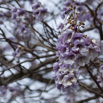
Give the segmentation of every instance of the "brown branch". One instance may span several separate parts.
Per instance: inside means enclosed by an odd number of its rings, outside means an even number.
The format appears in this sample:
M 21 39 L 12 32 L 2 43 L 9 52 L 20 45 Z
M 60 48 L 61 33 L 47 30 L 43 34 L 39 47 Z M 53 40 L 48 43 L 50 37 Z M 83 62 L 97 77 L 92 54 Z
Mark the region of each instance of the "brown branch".
M 35 71 L 37 71 L 41 67 L 45 66 L 45 65 L 55 62 L 57 58 L 53 58 L 49 60 L 46 60 L 43 62 L 43 64 L 40 63 L 40 64 L 37 65 L 36 66 L 33 66 L 29 69 L 30 72 L 28 72 L 29 71 L 24 69 L 22 70 L 22 73 L 20 72 L 20 73 L 16 73 L 16 74 L 10 76 L 5 78 L 1 78 L 1 82 L 0 85 L 6 85 L 10 83 L 15 82 L 15 81 L 28 77 L 32 75 L 35 73 Z M 39 75 L 36 76 L 40 77 Z M 48 80 L 48 79 L 45 79 L 45 80 Z M 42 76 L 41 77 L 42 77 Z M 39 80 L 39 79 L 38 79 Z
M 81 30 L 79 31 L 82 33 L 95 29 L 95 26 L 92 26 L 92 27 Z
M 87 102 L 93 99 L 96 99 L 100 96 L 96 95 L 95 96 L 87 98 L 87 99 L 82 100 L 75 102 L 78 103 L 82 103 Z
M 103 98 L 103 95 L 102 95 L 99 93 L 95 91 L 90 88 L 89 88 L 81 83 L 79 82 L 78 82 L 80 86 L 81 86 L 91 93 L 92 93 L 99 96 Z
M 89 65 L 85 65 L 86 68 L 91 77 L 94 81 L 98 87 L 101 91 L 103 94 L 103 89 L 101 88 L 99 84 L 96 80 L 92 73 L 91 72 L 89 67 L 87 66 Z

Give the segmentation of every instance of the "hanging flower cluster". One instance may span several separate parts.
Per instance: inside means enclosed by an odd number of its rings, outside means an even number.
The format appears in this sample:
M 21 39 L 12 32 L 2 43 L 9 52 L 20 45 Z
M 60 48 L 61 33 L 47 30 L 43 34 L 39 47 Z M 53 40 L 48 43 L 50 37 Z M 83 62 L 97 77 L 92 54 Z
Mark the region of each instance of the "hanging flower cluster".
M 77 81 L 78 73 L 79 68 L 85 66 L 85 65 L 89 65 L 90 61 L 93 61 L 101 52 L 101 43 L 98 41 L 92 39 L 88 37 L 86 36 L 88 35 L 83 35 L 83 33 L 80 33 L 78 29 L 80 28 L 78 27 L 85 24 L 81 23 L 83 22 L 79 22 L 79 25 L 76 22 L 76 16 L 73 18 L 74 15 L 72 13 L 71 16 L 67 18 L 67 22 L 63 24 L 62 22 L 58 28 L 59 29 L 61 29 L 61 35 L 58 39 L 56 49 L 57 49 L 57 53 L 56 54 L 58 58 L 58 61 L 53 65 L 54 77 L 57 88 L 63 92 L 66 93 L 74 91 L 78 84 Z M 74 10 L 76 9 L 73 6 Z M 67 4 L 70 5 L 70 3 Z
M 77 84 L 77 82 L 76 77 L 78 73 L 77 72 L 79 68 L 79 67 L 84 66 L 87 64 L 88 65 L 90 61 L 92 61 L 99 55 L 101 50 L 98 42 L 96 42 L 96 41 L 89 38 L 85 35 L 84 35 L 81 33 L 76 32 L 74 33 L 69 30 L 65 30 L 67 31 L 64 31 L 61 35 L 58 40 L 57 47 L 56 47 L 58 51 L 57 52 L 58 60 L 59 61 L 54 64 L 53 68 L 55 75 L 54 77 L 55 79 L 56 84 L 58 89 L 63 90 L 61 91 L 66 92 L 72 90 L 73 90 L 73 89 Z

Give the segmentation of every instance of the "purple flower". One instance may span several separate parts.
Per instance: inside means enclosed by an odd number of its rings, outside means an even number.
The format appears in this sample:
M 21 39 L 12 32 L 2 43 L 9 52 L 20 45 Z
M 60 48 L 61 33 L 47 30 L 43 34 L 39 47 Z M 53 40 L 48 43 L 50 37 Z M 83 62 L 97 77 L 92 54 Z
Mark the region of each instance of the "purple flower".
M 92 61 L 100 54 L 95 50 L 96 49 L 90 46 L 89 49 L 89 54 L 91 58 Z
M 85 64 L 88 64 L 90 60 L 90 58 L 86 56 L 82 55 L 78 55 L 76 59 L 76 63 L 80 65 L 81 66 L 85 66 Z
M 62 13 L 61 16 L 62 19 L 66 18 L 65 17 L 65 13 Z
M 20 8 L 13 8 L 11 11 L 13 20 L 14 19 L 18 19 L 18 20 L 22 18 L 23 17 L 25 17 L 25 13 L 26 13 L 24 9 Z
M 75 78 L 73 73 L 70 73 L 66 75 L 63 77 L 64 82 L 63 80 L 64 84 L 63 82 L 64 86 L 65 87 L 71 86 L 74 82 L 78 82 L 77 81 Z
M 38 1 L 37 3 L 32 6 L 33 11 L 33 15 L 36 19 L 36 20 L 40 21 L 44 19 L 45 19 L 45 18 L 48 14 L 48 13 L 47 9 L 42 6 Z
M 61 14 L 61 18 L 64 19 L 66 14 L 68 14 L 70 11 L 70 9 L 65 9 L 63 13 Z
M 79 40 L 75 40 L 74 44 L 76 48 L 83 49 L 81 48 L 85 48 L 85 43 L 83 39 Z
M 71 0 L 67 1 L 64 3 L 64 6 L 68 7 L 72 2 L 71 1 Z
M 59 65 L 57 61 L 55 64 L 54 62 L 53 69 L 54 67 L 53 71 L 56 72 L 58 71 L 59 67 Z
M 57 29 L 63 29 L 64 25 L 65 24 L 61 23 L 60 24 Z
M 70 42 L 72 36 L 72 32 L 67 30 L 68 31 L 63 32 L 62 36 L 63 34 L 63 42 L 67 43 Z
M 33 16 L 36 17 L 37 20 L 41 20 L 45 18 L 48 12 L 46 11 L 48 10 L 42 7 L 40 7 L 40 8 L 33 12 Z
M 56 85 L 59 90 L 61 90 L 62 86 L 62 84 L 58 84 L 58 82 Z
M 74 41 L 77 40 L 83 39 L 83 34 L 81 33 L 75 33 L 72 38 L 71 43 L 74 44 Z
M 73 47 L 72 48 L 72 52 L 75 54 L 80 54 L 80 52 L 79 48 Z
M 90 44 L 91 43 L 89 38 L 86 38 L 85 42 L 86 46 L 89 46 Z
M 38 9 L 41 5 L 40 2 L 38 2 L 32 6 L 33 11 L 34 10 Z
M 23 9 L 19 9 L 19 12 L 18 10 L 17 14 L 19 17 L 21 16 L 24 16 L 25 14 L 25 10 Z
M 74 62 L 75 58 L 75 54 L 73 52 L 69 52 L 68 54 L 68 52 L 64 54 L 64 63 L 66 64 L 70 64 L 71 66 Z
M 16 7 L 12 9 L 13 14 L 14 13 L 17 12 L 18 8 L 16 8 Z
M 12 87 L 9 87 L 9 91 L 12 92 L 14 92 L 16 89 Z
M 62 22 L 59 26 L 58 29 L 61 29 L 61 36 L 58 38 L 57 43 L 56 49 L 59 50 L 56 53 L 57 58 L 58 56 L 58 63 L 57 61 L 54 67 L 53 65 L 54 77 L 57 88 L 63 92 L 63 93 L 67 93 L 70 94 L 70 93 L 75 91 L 75 90 L 78 85 L 77 80 L 79 72 L 79 68 L 82 67 L 83 67 L 87 64 L 88 65 L 90 65 L 90 61 L 93 61 L 96 57 L 97 59 L 98 55 L 102 52 L 100 51 L 103 50 L 103 43 L 99 41 L 93 40 L 89 38 L 81 33 L 78 32 L 78 28 L 79 28 L 77 24 L 70 22 L 72 21 L 70 17 L 68 15 L 67 20 L 64 24 Z M 83 18 L 90 19 L 90 14 L 88 13 L 85 18 L 85 14 L 83 14 L 84 10 L 84 9 L 79 2 L 75 1 L 66 1 L 64 5 L 65 7 L 63 9 L 62 17 L 65 18 L 66 14 L 71 13 L 72 13 L 72 9 L 69 7 L 74 7 L 72 6 L 77 5 L 78 12 L 79 8 L 81 12 L 79 20 L 80 19 L 85 19 Z M 74 102 L 75 101 L 70 101 L 70 99 L 67 100 L 70 102 Z M 81 25 L 82 27 L 82 23 L 81 21 Z M 80 9 L 79 7 L 80 5 Z M 100 80 L 99 78 L 98 80 Z M 72 18 L 72 15 L 71 16 Z M 103 76 L 103 73 L 102 74 Z
M 4 96 L 5 95 L 7 91 L 6 86 L 0 86 L 0 96 Z
M 70 12 L 70 9 L 66 9 L 64 13 L 67 14 Z
M 84 10 L 82 6 L 80 6 L 76 9 L 81 12 L 82 11 Z
M 39 13 L 39 10 L 35 11 L 34 10 L 33 14 L 35 17 L 39 15 L 40 11 Z
M 96 57 L 98 57 L 99 54 L 101 49 L 102 43 L 93 40 L 91 41 L 89 40 L 91 39 L 85 36 L 84 37 L 82 33 L 74 33 L 74 35 L 71 31 L 67 30 L 65 31 L 63 31 L 61 36 L 58 38 L 57 42 L 58 42 L 56 47 L 58 51 L 57 50 L 58 62 L 57 61 L 56 66 L 53 66 L 54 73 L 54 77 L 56 84 L 57 88 L 63 92 L 68 93 L 68 91 L 74 91 L 74 90 L 77 86 L 78 85 L 77 80 L 77 79 L 79 72 L 78 74 L 79 67 L 84 66 L 87 64 L 88 66 L 91 59 L 92 62 Z M 75 76 L 76 74 L 76 78 Z
M 73 29 L 74 29 L 75 32 L 77 32 L 77 26 L 75 25 Z
M 81 5 L 81 3 L 77 1 L 75 1 L 75 4 L 79 6 Z
M 15 19 L 16 19 L 18 15 L 17 16 L 18 8 L 14 8 L 11 10 L 12 18 Z
M 56 47 L 56 49 L 62 52 L 65 52 L 66 51 L 66 47 L 62 45 L 63 46 L 60 46 Z
M 58 37 L 57 43 L 60 44 L 58 43 L 62 44 L 63 42 L 63 37 L 62 35 L 59 39 Z
M 12 17 L 14 19 L 18 18 L 17 17 L 17 14 L 13 14 Z

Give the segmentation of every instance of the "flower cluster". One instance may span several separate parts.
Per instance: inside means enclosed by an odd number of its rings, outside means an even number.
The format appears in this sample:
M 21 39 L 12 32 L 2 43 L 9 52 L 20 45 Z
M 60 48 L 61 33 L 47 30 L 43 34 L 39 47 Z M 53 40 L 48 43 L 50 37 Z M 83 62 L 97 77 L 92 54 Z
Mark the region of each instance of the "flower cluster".
M 26 11 L 22 8 L 15 8 L 17 7 L 13 8 L 11 12 L 12 14 L 12 18 L 15 19 L 19 19 L 25 16 Z
M 33 11 L 33 15 L 36 19 L 36 20 L 40 21 L 44 19 L 48 13 L 47 9 L 42 6 L 40 2 L 38 2 L 32 6 Z
M 19 28 L 19 32 L 21 36 L 23 41 L 26 42 L 30 40 L 31 36 L 31 32 L 29 28 L 27 27 L 26 26 L 25 24 L 23 25 Z
M 64 6 L 62 11 L 63 11 L 62 15 L 61 16 L 63 20 L 65 17 L 69 17 L 69 16 L 73 15 L 73 19 L 74 18 L 78 21 L 88 21 L 92 23 L 93 22 L 93 18 L 91 14 L 88 10 L 89 9 L 86 9 L 83 5 L 81 1 L 67 0 L 66 1 L 65 3 L 64 1 Z
M 73 11 L 73 9 L 71 7 L 75 6 L 73 5 L 81 6 L 81 2 L 79 2 L 75 1 L 75 2 L 72 0 L 66 0 L 68 1 L 64 2 L 64 6 L 62 16 L 63 20 L 64 19 L 66 15 Z
M 15 37 L 16 36 L 18 40 L 25 42 L 26 45 L 27 43 L 31 38 L 32 34 L 31 36 L 31 32 L 29 28 L 27 27 L 29 26 L 26 26 L 25 22 L 20 22 L 20 23 L 16 25 L 12 28 L 15 28 L 13 29 L 13 33 L 15 33 Z
M 77 85 L 77 82 L 76 77 L 78 73 L 77 72 L 79 68 L 79 67 L 84 66 L 87 64 L 88 65 L 90 61 L 92 61 L 99 55 L 101 50 L 100 47 L 99 43 L 92 39 L 91 39 L 85 35 L 81 34 L 83 33 L 73 32 L 69 30 L 67 30 L 63 32 L 61 36 L 60 36 L 58 40 L 57 47 L 56 47 L 58 51 L 57 50 L 57 54 L 59 61 L 55 63 L 53 67 L 54 67 L 55 76 L 54 77 L 56 82 L 57 88 L 63 91 L 64 92 L 70 91 L 68 90 L 67 89 L 67 88 L 71 90 Z
M 67 22 L 65 24 L 61 23 L 58 28 L 59 29 L 61 29 L 61 35 L 58 39 L 56 49 L 57 49 L 57 53 L 56 54 L 58 58 L 58 61 L 53 65 L 54 77 L 57 88 L 63 92 L 66 93 L 74 91 L 75 87 L 77 87 L 78 83 L 77 84 L 77 80 L 79 72 L 80 71 L 78 71 L 80 67 L 84 67 L 85 65 L 89 65 L 91 61 L 93 61 L 101 52 L 101 42 L 99 41 L 94 40 L 88 37 L 86 36 L 88 35 L 83 35 L 83 33 L 80 33 L 79 30 L 78 30 L 81 25 L 83 26 L 84 25 L 83 22 L 79 22 L 79 24 L 77 24 L 76 19 L 78 18 L 73 18 L 73 14 L 71 14 L 71 16 L 67 18 Z M 70 1 L 69 1 L 65 3 L 65 6 L 71 6 Z M 82 5 L 78 2 L 75 2 L 75 5 Z M 73 6 L 74 10 L 76 9 Z M 66 13 L 63 14 L 66 15 Z M 75 14 L 75 11 L 74 12 Z
M 74 91 L 74 89 L 77 85 L 77 81 L 74 74 L 77 74 L 77 70 L 76 69 L 72 69 L 72 67 L 70 70 L 69 65 L 64 64 L 59 62 L 55 62 L 57 63 L 54 63 L 53 68 L 54 73 L 55 73 L 54 77 L 57 88 L 63 92 L 63 93 L 67 93 L 71 91 Z

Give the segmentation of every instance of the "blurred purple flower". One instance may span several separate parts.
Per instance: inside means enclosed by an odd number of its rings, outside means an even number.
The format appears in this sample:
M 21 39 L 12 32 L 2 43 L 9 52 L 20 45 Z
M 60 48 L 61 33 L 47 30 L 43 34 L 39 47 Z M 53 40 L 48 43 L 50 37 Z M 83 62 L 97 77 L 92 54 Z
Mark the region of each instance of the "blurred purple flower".
M 36 19 L 36 20 L 40 21 L 44 19 L 45 19 L 45 18 L 48 14 L 48 13 L 47 9 L 42 6 L 40 2 L 38 2 L 32 6 L 33 11 L 33 15 Z

